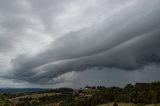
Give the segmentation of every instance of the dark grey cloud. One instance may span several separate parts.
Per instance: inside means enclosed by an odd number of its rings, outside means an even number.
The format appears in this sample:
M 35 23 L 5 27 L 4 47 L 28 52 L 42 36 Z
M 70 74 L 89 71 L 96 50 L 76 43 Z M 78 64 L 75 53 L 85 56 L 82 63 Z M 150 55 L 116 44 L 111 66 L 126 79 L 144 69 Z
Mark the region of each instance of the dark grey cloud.
M 107 0 L 101 1 L 93 0 L 84 2 L 83 0 L 76 0 L 78 1 L 69 0 L 69 2 L 56 0 L 55 1 L 49 0 L 44 1 L 42 0 L 29 1 L 23 0 L 19 3 L 17 1 L 9 3 L 8 1 L 2 2 L 2 4 L 8 4 L 12 6 L 8 7 L 1 7 L 0 16 L 0 25 L 3 29 L 0 33 L 0 35 L 7 35 L 5 36 L 0 36 L 1 40 L 0 38 L 0 53 L 6 53 L 10 51 L 15 52 L 9 55 L 11 68 L 7 70 L 10 73 L 2 77 L 12 79 L 26 81 L 32 83 L 42 84 L 57 83 L 54 79 L 60 76 L 73 71 L 79 72 L 94 69 L 96 67 L 100 70 L 103 68 L 111 69 L 113 68 L 119 72 L 119 70 L 123 70 L 127 72 L 132 71 L 143 70 L 143 68 L 152 65 L 159 65 L 160 61 L 160 50 L 159 45 L 160 35 L 160 6 L 159 8 L 160 1 L 158 0 L 153 1 L 145 0 L 140 1 L 136 0 L 122 0 L 124 1 L 116 0 L 111 1 Z M 47 43 L 41 50 L 41 46 L 44 42 Z M 7 15 L 3 14 L 7 13 Z
M 86 29 L 81 30 L 77 32 L 72 32 L 66 35 L 59 38 L 55 41 L 49 45 L 48 49 L 34 56 L 28 57 L 23 59 L 21 56 L 13 60 L 14 71 L 14 75 L 20 79 L 24 80 L 28 80 L 32 82 L 46 82 L 64 73 L 71 71 L 82 71 L 88 68 L 97 67 L 111 67 L 120 68 L 126 70 L 132 70 L 143 67 L 149 64 L 159 64 L 160 60 L 160 51 L 159 47 L 160 21 L 159 22 L 160 17 L 159 13 L 160 9 L 158 6 L 158 1 L 151 3 L 148 1 L 144 1 L 142 2 L 138 2 L 125 7 L 125 8 L 118 12 L 114 15 L 110 17 L 105 19 L 101 22 L 94 25 Z M 145 5 L 142 3 L 146 3 Z
M 56 86 L 60 86 L 63 87 L 65 86 L 77 88 L 81 87 L 85 87 L 87 85 L 95 86 L 96 85 L 104 85 L 108 87 L 113 86 L 118 86 L 123 87 L 127 84 L 130 83 L 134 84 L 138 82 L 151 82 L 158 81 L 160 80 L 159 76 L 160 72 L 159 71 L 159 67 L 152 65 L 144 68 L 144 70 L 140 69 L 139 69 L 135 71 L 125 71 L 120 69 L 110 68 L 94 68 L 86 70 L 82 72 L 74 72 L 74 71 L 66 73 L 53 79 L 52 82 L 57 83 Z
M 81 71 L 85 70 L 89 68 L 89 69 L 93 67 L 100 67 L 98 68 L 104 67 L 117 68 L 125 70 L 135 70 L 151 64 L 159 64 L 160 60 L 160 49 L 158 48 L 159 42 L 159 33 L 160 31 L 157 31 L 147 34 L 141 36 L 118 46 L 119 47 L 112 48 L 111 50 L 96 54 L 96 55 L 87 56 L 74 59 L 64 60 L 56 62 L 51 63 L 46 65 L 34 68 L 30 71 L 25 71 L 25 72 L 15 70 L 19 73 L 16 73 L 19 78 L 23 75 L 23 79 L 30 77 L 30 81 L 34 81 L 37 82 L 37 81 L 41 82 L 45 82 L 52 79 L 53 78 L 70 71 Z M 29 76 L 31 75 L 29 72 L 33 72 L 32 73 L 33 76 Z M 30 64 L 33 65 L 33 64 L 34 63 Z M 33 73 L 34 71 L 34 75 Z

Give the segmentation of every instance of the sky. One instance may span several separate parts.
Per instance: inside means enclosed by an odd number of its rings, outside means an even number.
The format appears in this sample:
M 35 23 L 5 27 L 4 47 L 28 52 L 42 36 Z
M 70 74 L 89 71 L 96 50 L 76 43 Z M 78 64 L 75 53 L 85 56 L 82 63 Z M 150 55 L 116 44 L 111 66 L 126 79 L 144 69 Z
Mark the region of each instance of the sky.
M 126 83 L 147 82 L 160 81 L 160 5 L 160 0 L 0 0 L 0 87 L 14 87 L 23 88 L 36 87 L 47 88 L 68 87 L 77 88 L 84 87 L 87 85 L 101 85 L 109 87 L 112 86 L 118 86 L 123 87 Z

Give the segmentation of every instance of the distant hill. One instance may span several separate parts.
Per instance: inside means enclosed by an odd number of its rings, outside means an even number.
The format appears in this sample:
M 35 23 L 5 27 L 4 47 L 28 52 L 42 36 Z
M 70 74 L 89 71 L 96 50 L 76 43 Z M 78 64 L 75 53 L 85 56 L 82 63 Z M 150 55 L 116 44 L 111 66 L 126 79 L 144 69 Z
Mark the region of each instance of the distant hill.
M 0 88 L 0 93 L 19 93 L 32 92 L 46 92 L 50 90 L 51 89 L 37 88 Z

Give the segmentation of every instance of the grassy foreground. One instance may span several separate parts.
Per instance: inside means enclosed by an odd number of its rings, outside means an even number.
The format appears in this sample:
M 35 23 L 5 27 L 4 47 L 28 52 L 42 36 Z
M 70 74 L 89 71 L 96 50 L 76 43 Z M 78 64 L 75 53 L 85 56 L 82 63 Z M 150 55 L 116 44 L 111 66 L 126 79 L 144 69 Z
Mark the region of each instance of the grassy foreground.
M 150 104 L 146 105 L 140 104 L 128 103 L 118 103 L 117 102 L 118 106 L 160 106 L 160 104 Z M 108 103 L 99 105 L 96 106 L 113 106 L 113 102 L 112 103 Z

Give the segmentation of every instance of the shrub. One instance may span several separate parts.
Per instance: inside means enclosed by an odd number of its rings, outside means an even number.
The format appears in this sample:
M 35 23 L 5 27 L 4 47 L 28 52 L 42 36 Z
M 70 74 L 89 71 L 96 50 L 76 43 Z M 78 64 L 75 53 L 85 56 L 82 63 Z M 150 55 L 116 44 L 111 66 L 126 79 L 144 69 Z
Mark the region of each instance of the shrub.
M 117 106 L 119 105 L 115 102 L 114 101 L 113 106 Z

